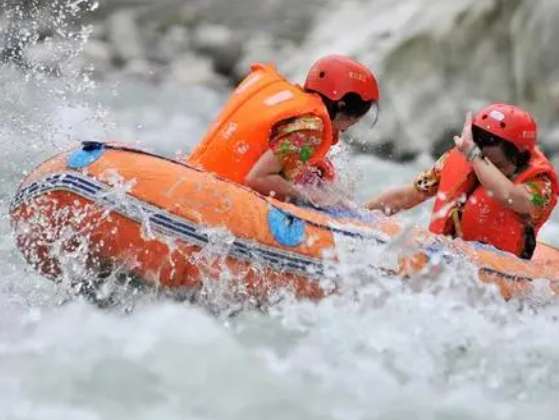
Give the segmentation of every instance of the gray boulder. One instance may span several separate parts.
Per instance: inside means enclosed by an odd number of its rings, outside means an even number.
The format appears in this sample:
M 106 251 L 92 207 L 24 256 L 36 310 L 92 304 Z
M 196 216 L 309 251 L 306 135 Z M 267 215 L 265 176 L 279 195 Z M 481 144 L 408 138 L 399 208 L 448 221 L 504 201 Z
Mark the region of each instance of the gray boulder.
M 217 75 L 216 74 L 213 69 L 213 64 L 210 58 L 191 53 L 186 53 L 174 60 L 170 67 L 169 75 L 174 82 L 183 85 L 203 85 L 215 87 L 224 88 L 226 84 L 225 79 Z
M 220 74 L 230 75 L 234 73 L 235 66 L 243 50 L 240 37 L 232 30 L 228 27 L 224 25 L 210 24 L 202 24 L 193 29 L 192 44 L 195 51 L 211 57 L 215 68 Z
M 396 159 L 424 152 L 436 154 L 452 145 L 451 133 L 459 133 L 466 112 L 496 101 L 516 103 L 532 111 L 540 123 L 541 138 L 544 146 L 558 148 L 557 137 L 550 134 L 555 130 L 559 101 L 559 57 L 553 44 L 559 37 L 559 26 L 555 24 L 559 15 L 559 2 L 551 0 L 403 0 L 396 2 L 388 0 L 372 0 L 363 2 L 345 2 L 324 11 L 297 54 L 280 58 L 280 64 L 290 76 L 301 81 L 313 60 L 325 54 L 342 53 L 354 56 L 375 70 L 380 80 L 382 95 L 382 111 L 378 126 L 372 131 L 362 131 L 360 137 L 365 148 L 376 150 L 383 145 Z
M 107 19 L 107 37 L 112 46 L 115 60 L 119 63 L 125 63 L 130 61 L 143 59 L 145 56 L 144 44 L 137 23 L 137 17 L 135 9 L 122 9 L 115 12 Z

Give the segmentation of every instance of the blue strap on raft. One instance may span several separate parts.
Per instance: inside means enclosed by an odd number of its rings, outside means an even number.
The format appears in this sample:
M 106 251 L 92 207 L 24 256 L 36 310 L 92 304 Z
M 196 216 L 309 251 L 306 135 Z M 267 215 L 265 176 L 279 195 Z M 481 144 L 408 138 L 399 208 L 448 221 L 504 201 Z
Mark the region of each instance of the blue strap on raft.
M 83 142 L 81 147 L 73 152 L 68 158 L 67 166 L 72 169 L 81 169 L 87 167 L 101 157 L 105 150 L 103 143 L 90 141 L 91 142 Z
M 285 246 L 294 247 L 299 245 L 304 241 L 305 235 L 305 222 L 302 220 L 275 207 L 271 207 L 268 212 L 268 224 L 270 231 L 278 243 Z

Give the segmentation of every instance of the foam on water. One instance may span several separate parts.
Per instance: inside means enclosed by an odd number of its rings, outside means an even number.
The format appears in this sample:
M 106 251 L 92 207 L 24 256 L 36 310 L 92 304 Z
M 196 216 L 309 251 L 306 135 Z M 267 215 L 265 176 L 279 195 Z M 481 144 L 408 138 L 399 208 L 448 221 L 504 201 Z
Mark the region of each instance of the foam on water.
M 534 302 L 504 302 L 493 287 L 479 283 L 471 267 L 459 260 L 428 272 L 416 280 L 402 283 L 370 269 L 370 263 L 396 257 L 398 245 L 369 248 L 357 242 L 341 245 L 337 274 L 342 274 L 341 293 L 318 303 L 296 302 L 287 294 L 266 311 L 239 311 L 238 302 L 227 302 L 227 276 L 206 290 L 206 306 L 174 302 L 155 291 L 138 294 L 127 304 L 102 310 L 75 297 L 71 290 L 43 279 L 26 266 L 14 245 L 7 215 L 8 203 L 23 175 L 37 163 L 84 138 L 122 138 L 171 156 L 190 149 L 220 106 L 223 95 L 206 88 L 178 88 L 169 84 L 159 88 L 137 81 L 113 79 L 94 87 L 77 72 L 53 79 L 33 72 L 27 79 L 18 70 L 1 69 L 0 77 L 5 94 L 0 101 L 2 113 L 9 116 L 1 121 L 0 258 L 0 417 L 10 419 L 104 419 L 115 418 L 216 419 L 485 419 L 558 418 L 559 409 L 556 399 L 559 388 L 559 306 Z M 424 164 L 420 161 L 402 166 L 367 157 L 350 157 L 343 147 L 336 158 L 349 173 L 359 200 L 392 184 L 406 182 Z M 216 231 L 211 234 L 212 245 L 201 253 L 200 258 L 219 258 L 218 251 L 226 249 L 232 239 L 226 232 Z M 555 218 L 544 231 L 544 238 L 553 239 L 559 226 Z M 424 207 L 409 218 L 425 222 L 428 212 Z

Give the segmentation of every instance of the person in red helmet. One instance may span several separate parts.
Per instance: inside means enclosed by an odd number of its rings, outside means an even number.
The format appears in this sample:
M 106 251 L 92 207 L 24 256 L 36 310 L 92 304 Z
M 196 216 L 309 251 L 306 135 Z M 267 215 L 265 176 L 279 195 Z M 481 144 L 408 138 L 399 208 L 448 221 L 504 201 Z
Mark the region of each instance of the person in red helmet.
M 263 194 L 285 199 L 308 199 L 298 184 L 316 184 L 322 179 L 331 179 L 334 175 L 333 167 L 326 157 L 330 147 L 337 142 L 339 133 L 350 127 L 369 111 L 377 112 L 379 93 L 377 81 L 372 72 L 363 65 L 348 57 L 340 55 L 332 55 L 321 58 L 312 65 L 303 87 L 293 84 L 280 75 L 272 65 L 254 64 L 250 73 L 238 86 L 205 137 L 188 158 L 188 163 L 249 187 Z
M 379 209 L 388 214 L 411 208 L 431 197 L 436 196 L 429 228 L 431 232 L 489 244 L 501 250 L 510 252 L 522 258 L 530 259 L 535 249 L 538 231 L 547 220 L 556 204 L 559 188 L 556 171 L 537 146 L 537 124 L 529 113 L 515 106 L 506 104 L 493 104 L 478 112 L 473 119 L 468 112 L 461 136 L 454 137 L 455 147 L 441 157 L 433 167 L 419 175 L 412 184 L 386 192 L 368 202 L 366 206 L 370 209 Z

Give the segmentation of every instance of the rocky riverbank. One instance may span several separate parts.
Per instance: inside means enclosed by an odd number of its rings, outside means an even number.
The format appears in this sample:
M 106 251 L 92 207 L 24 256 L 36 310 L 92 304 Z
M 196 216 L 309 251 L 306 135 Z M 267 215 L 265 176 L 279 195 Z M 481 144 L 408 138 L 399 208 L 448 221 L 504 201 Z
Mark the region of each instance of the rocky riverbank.
M 362 132 L 363 149 L 398 159 L 405 159 L 421 153 L 437 154 L 450 145 L 450 135 L 460 128 L 465 112 L 495 101 L 518 103 L 533 112 L 540 123 L 542 144 L 549 152 L 559 152 L 559 58 L 554 44 L 559 38 L 559 3 L 553 0 L 412 0 L 359 0 L 339 2 L 328 0 L 239 0 L 228 2 L 217 0 L 117 0 L 54 2 L 28 0 L 8 7 L 19 11 L 4 14 L 3 58 L 24 67 L 43 68 L 56 75 L 78 68 L 88 71 L 93 78 L 100 79 L 115 73 L 147 79 L 154 83 L 168 82 L 183 85 L 199 84 L 226 90 L 240 79 L 253 61 L 273 61 L 292 79 L 301 83 L 309 65 L 320 55 L 336 52 L 353 55 L 374 69 L 381 81 L 382 112 L 379 124 L 373 131 Z

